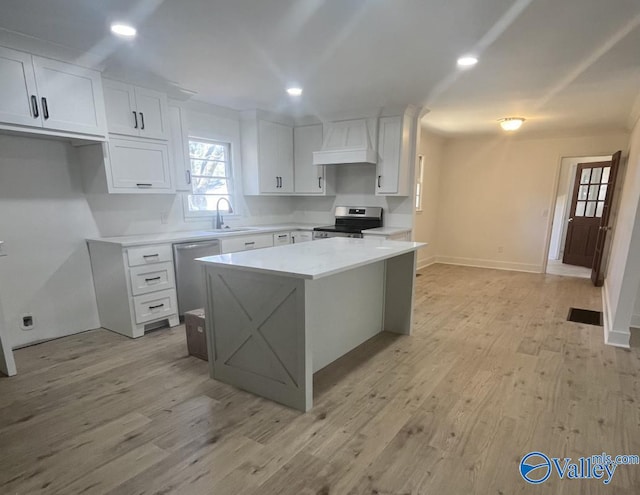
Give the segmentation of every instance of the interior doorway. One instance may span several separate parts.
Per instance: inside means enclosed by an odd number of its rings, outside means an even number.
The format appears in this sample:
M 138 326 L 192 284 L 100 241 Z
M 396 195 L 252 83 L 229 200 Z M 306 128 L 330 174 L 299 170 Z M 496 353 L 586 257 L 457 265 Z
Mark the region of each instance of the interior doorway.
M 546 273 L 584 278 L 591 278 L 591 268 L 563 262 L 567 245 L 567 235 L 569 229 L 572 203 L 577 192 L 576 183 L 579 164 L 584 164 L 600 162 L 610 162 L 613 155 L 600 155 L 596 156 L 566 157 L 562 158 L 554 211 L 552 230 L 550 238 Z M 585 242 L 589 241 L 587 236 Z

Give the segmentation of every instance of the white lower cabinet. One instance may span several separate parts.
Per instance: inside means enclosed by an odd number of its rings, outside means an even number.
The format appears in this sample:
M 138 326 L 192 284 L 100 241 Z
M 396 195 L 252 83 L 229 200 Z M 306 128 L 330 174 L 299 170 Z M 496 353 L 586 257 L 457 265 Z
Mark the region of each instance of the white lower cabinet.
M 119 244 L 95 241 L 88 242 L 101 327 L 134 338 L 143 336 L 146 328 L 155 327 L 166 322 L 170 326 L 179 325 L 173 258 L 170 244 L 153 245 L 124 248 Z
M 293 231 L 295 232 L 291 232 L 291 243 L 295 243 L 308 242 L 313 240 L 313 233 L 309 231 Z
M 272 234 L 256 234 L 258 235 L 237 236 L 239 237 L 224 238 L 220 240 L 221 250 L 222 254 L 270 247 L 274 245 Z

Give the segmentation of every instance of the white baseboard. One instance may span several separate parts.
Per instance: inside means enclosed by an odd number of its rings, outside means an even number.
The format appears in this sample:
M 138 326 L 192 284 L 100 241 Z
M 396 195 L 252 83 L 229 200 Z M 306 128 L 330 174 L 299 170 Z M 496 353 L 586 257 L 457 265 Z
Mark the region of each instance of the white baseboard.
M 433 256 L 426 258 L 417 260 L 417 270 L 423 269 L 436 263 L 437 263 L 437 260 L 435 256 Z
M 603 324 L 604 330 L 604 340 L 605 344 L 623 348 L 630 348 L 630 330 L 624 331 L 616 330 L 612 328 L 612 317 L 609 299 L 609 292 L 606 278 L 602 291 Z
M 535 273 L 543 273 L 543 265 L 511 262 L 505 261 L 488 260 L 469 258 L 442 256 L 438 256 L 435 261 L 439 263 L 475 267 L 524 272 Z

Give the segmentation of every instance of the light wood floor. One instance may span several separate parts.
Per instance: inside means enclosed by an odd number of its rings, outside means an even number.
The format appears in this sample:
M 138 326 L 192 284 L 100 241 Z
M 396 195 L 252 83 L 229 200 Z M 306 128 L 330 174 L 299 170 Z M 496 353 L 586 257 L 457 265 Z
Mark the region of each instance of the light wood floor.
M 640 466 L 620 466 L 608 487 L 597 481 L 559 481 L 553 477 L 541 486 L 526 485 L 517 471 L 521 457 L 533 449 L 555 456 L 576 458 L 597 453 L 640 454 L 640 353 L 603 346 L 602 328 L 565 322 L 569 306 L 600 309 L 600 292 L 583 279 L 435 265 L 418 276 L 415 336 L 381 335 L 315 375 L 315 408 L 305 415 L 208 379 L 206 363 L 187 356 L 182 327 L 158 331 L 134 341 L 106 331 L 95 331 L 16 351 L 19 376 L 0 379 L 0 494 L 261 494 L 462 494 L 596 494 L 637 495 L 640 491 Z

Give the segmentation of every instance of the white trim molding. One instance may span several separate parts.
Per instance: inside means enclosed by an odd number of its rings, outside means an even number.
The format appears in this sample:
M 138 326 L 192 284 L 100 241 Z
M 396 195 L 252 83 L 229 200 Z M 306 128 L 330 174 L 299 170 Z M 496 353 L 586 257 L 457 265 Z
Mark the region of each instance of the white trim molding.
M 484 268 L 485 268 L 533 273 L 544 273 L 543 265 L 539 264 L 531 264 L 505 261 L 489 260 L 470 258 L 443 256 L 438 256 L 435 262 L 445 264 Z
M 609 292 L 606 278 L 605 281 L 602 292 L 603 323 L 604 331 L 604 340 L 605 344 L 617 347 L 626 348 L 630 348 L 630 329 L 616 329 L 612 328 L 612 317 L 609 299 Z
M 432 265 L 437 263 L 437 259 L 435 256 L 431 256 L 426 258 L 417 260 L 417 270 L 420 270 L 428 267 Z

